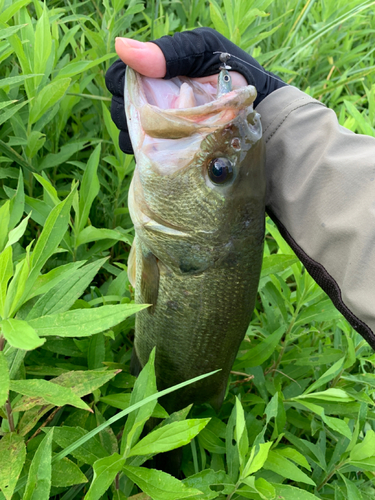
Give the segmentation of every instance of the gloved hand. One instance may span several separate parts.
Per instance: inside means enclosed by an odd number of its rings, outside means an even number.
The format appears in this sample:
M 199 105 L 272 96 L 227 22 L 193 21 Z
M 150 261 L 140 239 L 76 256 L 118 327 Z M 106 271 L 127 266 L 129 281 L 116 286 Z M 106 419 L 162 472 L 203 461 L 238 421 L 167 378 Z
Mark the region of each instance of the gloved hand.
M 232 55 L 227 64 L 235 71 L 241 73 L 249 84 L 255 86 L 258 94 L 254 104 L 254 108 L 273 91 L 287 85 L 286 83 L 271 73 L 266 71 L 255 59 L 213 29 L 209 28 L 200 28 L 190 31 L 175 33 L 172 37 L 166 36 L 152 42 L 160 48 L 164 55 L 166 62 L 166 73 L 163 79 L 168 79 L 178 76 L 186 76 L 193 78 L 210 76 L 219 72 L 219 68 L 222 64 L 219 58 L 220 52 L 226 52 Z M 117 60 L 109 69 L 106 75 L 106 84 L 108 89 L 113 95 L 111 107 L 112 120 L 120 130 L 119 143 L 121 150 L 128 154 L 133 153 L 128 131 L 124 107 L 124 79 L 126 66 L 121 60 Z

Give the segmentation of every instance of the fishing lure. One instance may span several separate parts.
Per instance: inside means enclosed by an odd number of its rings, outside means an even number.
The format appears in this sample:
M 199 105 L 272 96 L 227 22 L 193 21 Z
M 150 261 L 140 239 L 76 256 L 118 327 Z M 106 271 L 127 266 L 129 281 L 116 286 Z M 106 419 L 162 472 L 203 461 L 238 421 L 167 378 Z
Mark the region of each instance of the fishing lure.
M 224 65 L 219 67 L 220 71 L 218 78 L 217 93 L 217 98 L 218 98 L 232 90 L 232 80 L 229 71 L 232 68 L 226 64 L 231 56 L 229 53 L 220 53 L 220 60 Z

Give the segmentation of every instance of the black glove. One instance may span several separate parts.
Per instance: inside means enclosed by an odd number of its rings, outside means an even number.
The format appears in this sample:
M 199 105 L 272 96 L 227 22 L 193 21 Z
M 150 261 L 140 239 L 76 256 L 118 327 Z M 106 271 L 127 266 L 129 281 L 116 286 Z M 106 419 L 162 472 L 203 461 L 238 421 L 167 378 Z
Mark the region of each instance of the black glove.
M 258 94 L 254 104 L 254 108 L 268 95 L 275 90 L 288 84 L 264 69 L 255 59 L 213 29 L 209 28 L 199 28 L 191 31 L 176 33 L 172 36 L 165 36 L 153 42 L 161 49 L 165 57 L 167 71 L 164 79 L 170 79 L 177 76 L 187 76 L 191 78 L 209 76 L 218 73 L 221 65 L 218 52 L 226 52 L 232 55 L 227 64 L 234 70 L 242 74 L 248 82 L 256 88 Z M 111 110 L 112 119 L 120 130 L 119 143 L 121 150 L 129 154 L 133 153 L 128 131 L 124 107 L 124 98 L 123 94 L 125 70 L 126 65 L 119 59 L 111 66 L 106 74 L 106 84 L 108 89 L 113 95 Z

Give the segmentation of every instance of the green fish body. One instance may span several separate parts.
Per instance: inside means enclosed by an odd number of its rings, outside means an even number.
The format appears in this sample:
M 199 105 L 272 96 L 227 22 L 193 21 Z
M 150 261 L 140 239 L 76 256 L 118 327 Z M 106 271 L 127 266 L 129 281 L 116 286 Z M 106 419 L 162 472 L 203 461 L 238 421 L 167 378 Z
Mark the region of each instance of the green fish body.
M 136 160 L 136 167 L 129 194 L 129 208 L 136 236 L 129 260 L 129 277 L 135 287 L 136 302 L 152 304 L 149 308 L 138 312 L 136 317 L 135 352 L 141 368 L 146 363 L 152 349 L 156 346 L 155 365 L 158 389 L 163 389 L 197 376 L 218 369 L 222 371 L 163 398 L 162 403 L 169 413 L 193 403 L 210 403 L 216 410 L 221 406 L 225 393 L 229 374 L 253 311 L 261 268 L 264 234 L 264 201 L 265 195 L 264 148 L 259 114 L 251 106 L 257 94 L 253 86 L 237 89 L 216 98 L 216 90 L 185 79 L 159 80 L 143 77 L 128 68 L 126 73 L 125 96 L 127 120 Z

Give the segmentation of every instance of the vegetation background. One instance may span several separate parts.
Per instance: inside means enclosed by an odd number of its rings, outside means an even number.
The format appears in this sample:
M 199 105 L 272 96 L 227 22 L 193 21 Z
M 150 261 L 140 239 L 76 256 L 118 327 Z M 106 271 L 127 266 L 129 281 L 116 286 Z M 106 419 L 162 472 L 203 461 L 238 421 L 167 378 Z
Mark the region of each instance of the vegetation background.
M 139 0 L 0 0 L 0 499 L 112 499 L 199 500 L 222 499 L 354 500 L 375 498 L 375 354 L 341 316 L 303 268 L 271 222 L 267 221 L 265 256 L 256 309 L 233 369 L 224 404 L 218 416 L 208 407 L 193 408 L 168 416 L 157 401 L 152 358 L 136 382 L 128 373 L 136 309 L 125 270 L 133 233 L 127 207 L 127 193 L 135 161 L 119 151 L 117 130 L 109 116 L 110 97 L 104 85 L 104 74 L 115 59 L 114 36 L 124 35 L 144 41 L 196 26 L 212 26 L 253 55 L 266 67 L 335 110 L 340 123 L 355 132 L 374 136 L 375 104 L 374 63 L 375 2 L 352 0 L 157 0 L 146 2 Z M 142 465 L 150 456 L 185 444 L 181 481 Z M 162 417 L 164 423 L 145 438 L 139 436 L 150 415 Z

